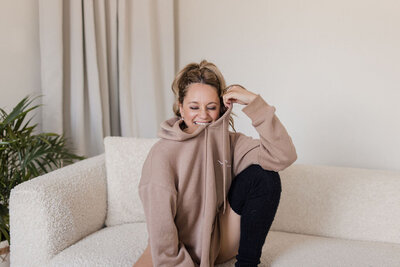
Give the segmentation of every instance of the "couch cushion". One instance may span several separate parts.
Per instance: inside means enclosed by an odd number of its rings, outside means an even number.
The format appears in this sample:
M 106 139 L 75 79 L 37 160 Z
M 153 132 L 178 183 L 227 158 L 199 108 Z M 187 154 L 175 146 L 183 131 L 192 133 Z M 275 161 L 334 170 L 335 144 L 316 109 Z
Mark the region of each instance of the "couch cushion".
M 53 258 L 48 265 L 49 266 L 65 267 L 100 266 L 126 266 L 132 267 L 133 263 L 140 257 L 147 245 L 147 239 L 148 237 L 145 223 L 136 223 L 132 224 L 127 224 L 103 228 L 97 232 L 83 239 L 75 244 L 64 250 Z
M 358 241 L 304 235 L 274 231 L 270 231 L 264 245 L 260 266 L 271 266 L 288 267 L 299 266 L 316 267 L 325 266 L 329 267 L 348 266 L 358 267 L 373 266 L 387 267 L 400 266 L 400 245 L 389 243 Z M 135 223 L 103 228 L 103 229 L 89 236 L 61 252 L 50 261 L 49 266 L 67 267 L 82 266 L 122 266 L 131 267 L 141 255 L 147 245 L 147 232 L 145 223 Z M 235 258 L 218 266 L 219 267 L 234 267 Z
M 400 266 L 400 244 L 368 241 L 358 241 L 334 238 L 330 238 L 307 235 L 288 233 L 275 231 L 271 231 L 268 235 L 266 242 L 263 248 L 263 258 L 265 266 L 291 267 L 295 266 L 320 267 L 340 267 L 344 266 L 361 267 L 370 266 L 389 267 Z
M 278 231 L 300 233 L 312 235 L 333 237 L 358 240 L 388 242 L 400 244 L 400 172 L 338 167 L 295 164 L 280 172 L 282 183 L 282 192 L 280 204 L 273 224 L 271 229 Z
M 107 176 L 107 189 L 108 205 L 106 221 L 106 226 L 111 226 L 125 223 L 140 222 L 144 222 L 145 218 L 143 209 L 138 192 L 138 186 L 140 179 L 143 164 L 151 147 L 158 139 L 148 139 L 121 137 L 107 137 L 104 139 L 105 151 L 105 161 Z

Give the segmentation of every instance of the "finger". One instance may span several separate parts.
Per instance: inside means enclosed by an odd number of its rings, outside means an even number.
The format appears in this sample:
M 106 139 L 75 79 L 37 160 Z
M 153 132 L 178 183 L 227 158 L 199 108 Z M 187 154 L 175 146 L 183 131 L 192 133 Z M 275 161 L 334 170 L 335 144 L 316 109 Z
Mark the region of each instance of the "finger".
M 224 96 L 223 99 L 224 105 L 228 107 L 231 105 L 231 101 L 230 98 Z
M 232 85 L 228 87 L 226 91 L 227 94 L 229 91 L 229 93 L 233 91 L 235 91 L 235 85 Z
M 228 107 L 231 105 L 231 101 L 230 103 L 229 99 L 225 99 L 227 100 L 224 100 L 224 105 Z
M 237 99 L 240 94 L 236 93 L 238 92 L 231 91 L 229 92 L 224 95 L 225 99 L 229 100 L 232 99 Z
M 223 97 L 223 101 L 225 106 L 228 106 L 230 104 L 230 100 L 228 99 L 230 99 L 228 95 L 225 94 Z
M 225 94 L 237 91 L 238 90 L 236 86 L 234 85 L 230 85 L 232 86 L 227 87 L 225 91 Z
M 229 86 L 224 90 L 227 91 L 231 90 L 234 85 L 231 85 Z
M 227 89 L 228 90 L 232 90 L 237 91 L 246 90 L 244 87 L 238 84 L 232 84 L 234 85 L 230 85 Z

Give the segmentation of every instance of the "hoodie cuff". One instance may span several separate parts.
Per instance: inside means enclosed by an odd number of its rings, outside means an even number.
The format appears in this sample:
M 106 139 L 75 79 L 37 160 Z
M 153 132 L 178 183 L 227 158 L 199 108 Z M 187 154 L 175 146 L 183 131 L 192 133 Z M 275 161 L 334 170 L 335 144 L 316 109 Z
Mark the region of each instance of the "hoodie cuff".
M 256 119 L 261 118 L 265 117 L 266 113 L 274 113 L 276 109 L 272 106 L 268 105 L 262 97 L 258 94 L 256 98 L 241 110 L 253 121 L 258 120 Z

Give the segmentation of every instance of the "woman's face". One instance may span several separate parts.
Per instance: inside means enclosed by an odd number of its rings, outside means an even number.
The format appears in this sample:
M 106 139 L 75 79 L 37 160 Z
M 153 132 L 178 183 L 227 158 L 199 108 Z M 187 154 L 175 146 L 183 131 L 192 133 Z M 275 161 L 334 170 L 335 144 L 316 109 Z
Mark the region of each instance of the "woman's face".
M 198 83 L 194 83 L 189 86 L 186 95 L 182 103 L 179 104 L 179 107 L 181 115 L 182 116 L 187 127 L 184 131 L 188 133 L 193 133 L 197 129 L 198 125 L 205 125 L 209 124 L 213 122 L 219 118 L 220 108 L 220 100 L 215 87 L 206 84 Z

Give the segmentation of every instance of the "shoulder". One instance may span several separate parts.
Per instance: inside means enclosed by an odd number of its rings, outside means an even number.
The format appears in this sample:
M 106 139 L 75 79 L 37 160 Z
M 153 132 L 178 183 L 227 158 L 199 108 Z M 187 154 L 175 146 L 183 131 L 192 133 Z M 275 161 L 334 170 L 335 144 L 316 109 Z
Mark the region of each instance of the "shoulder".
M 144 165 L 144 167 L 151 168 L 153 169 L 155 165 L 161 166 L 165 167 L 170 164 L 170 151 L 168 142 L 165 142 L 165 140 L 161 139 L 155 143 L 150 149 L 147 155 Z
M 240 132 L 229 132 L 229 134 L 231 145 L 235 146 L 238 142 L 250 142 L 259 141 L 259 139 L 256 139 L 250 136 L 248 136 Z
M 171 157 L 179 147 L 179 143 L 178 142 L 164 139 L 160 139 L 152 146 L 149 152 L 148 157 L 154 158 L 158 160 L 167 161 L 172 158 Z
M 244 149 L 246 150 L 250 150 L 259 146 L 260 142 L 260 140 L 244 134 L 240 132 L 229 132 L 231 145 L 231 149 L 234 151 L 240 151 Z
M 159 139 L 151 148 L 144 162 L 142 170 L 142 175 L 140 185 L 140 187 L 150 183 L 155 185 L 155 184 L 172 189 L 174 188 L 174 184 L 173 180 L 174 174 L 174 170 L 172 162 L 173 159 L 171 151 L 169 148 L 170 146 L 169 142 L 165 142 L 169 140 Z

